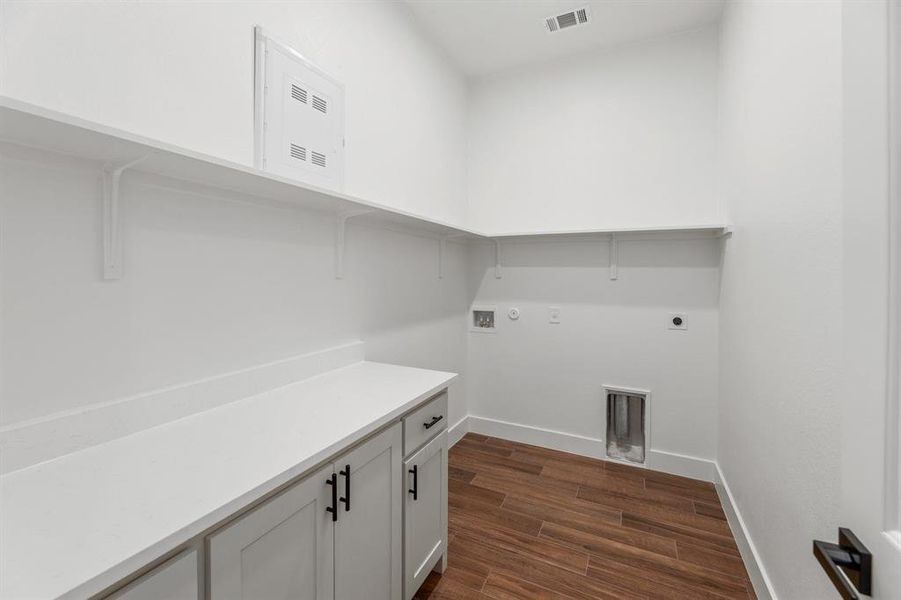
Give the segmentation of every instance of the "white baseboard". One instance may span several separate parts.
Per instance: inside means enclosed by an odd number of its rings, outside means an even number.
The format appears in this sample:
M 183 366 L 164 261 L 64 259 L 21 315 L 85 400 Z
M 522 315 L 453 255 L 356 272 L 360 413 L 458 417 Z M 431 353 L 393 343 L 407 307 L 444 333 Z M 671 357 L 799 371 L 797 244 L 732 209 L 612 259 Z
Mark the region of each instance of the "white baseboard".
M 562 451 L 600 459 L 605 458 L 605 448 L 602 440 L 537 427 L 470 415 L 468 421 L 469 431 L 484 435 Z
M 448 428 L 448 448 L 452 447 L 469 431 L 468 416 L 464 416 L 456 423 Z
M 772 584 L 764 568 L 758 552 L 752 540 L 726 480 L 718 464 L 715 471 L 715 481 L 716 489 L 734 537 L 755 592 L 759 600 L 778 600 Z
M 553 430 L 470 415 L 467 421 L 469 431 L 480 434 L 553 449 L 607 461 L 605 445 L 602 439 L 572 434 Z M 717 464 L 710 460 L 653 449 L 648 454 L 647 468 L 704 481 L 714 482 Z
M 7 473 L 180 418 L 248 397 L 364 360 L 364 344 L 358 340 L 340 346 L 284 359 L 191 382 L 13 424 L 0 428 L 0 473 Z
M 649 451 L 647 467 L 654 470 L 709 482 L 715 482 L 716 472 L 716 461 L 682 454 L 652 449 Z

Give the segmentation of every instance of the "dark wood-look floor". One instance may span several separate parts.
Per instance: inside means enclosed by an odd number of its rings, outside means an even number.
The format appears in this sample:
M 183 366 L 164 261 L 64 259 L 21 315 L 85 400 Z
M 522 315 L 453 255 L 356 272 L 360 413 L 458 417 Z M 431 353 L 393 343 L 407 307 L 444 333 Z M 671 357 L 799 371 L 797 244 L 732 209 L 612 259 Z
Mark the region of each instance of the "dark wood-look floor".
M 754 599 L 754 594 L 713 485 L 699 481 L 469 433 L 449 451 L 449 567 L 443 575 L 431 574 L 417 594 L 418 600 L 521 599 L 736 599 Z

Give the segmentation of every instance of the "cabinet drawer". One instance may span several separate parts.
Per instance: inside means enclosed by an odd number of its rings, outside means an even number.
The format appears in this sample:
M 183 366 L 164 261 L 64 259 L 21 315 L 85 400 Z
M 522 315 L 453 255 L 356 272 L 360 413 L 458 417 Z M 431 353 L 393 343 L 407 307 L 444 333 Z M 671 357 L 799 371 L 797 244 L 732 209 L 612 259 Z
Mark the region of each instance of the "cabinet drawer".
M 445 391 L 403 419 L 404 429 L 404 441 L 403 454 L 407 456 L 447 428 L 447 405 L 448 401 L 447 392 Z

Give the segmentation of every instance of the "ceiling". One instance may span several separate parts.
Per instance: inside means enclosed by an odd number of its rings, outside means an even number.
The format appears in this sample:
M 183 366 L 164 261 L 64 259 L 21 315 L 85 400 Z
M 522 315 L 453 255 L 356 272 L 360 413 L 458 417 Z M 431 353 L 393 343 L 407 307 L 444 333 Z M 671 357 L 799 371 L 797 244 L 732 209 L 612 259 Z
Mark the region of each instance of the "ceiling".
M 416 19 L 467 75 L 478 77 L 504 70 L 593 50 L 632 42 L 700 27 L 718 21 L 724 0 L 406 0 Z M 545 18 L 587 6 L 592 16 L 588 24 L 549 33 L 544 26 Z

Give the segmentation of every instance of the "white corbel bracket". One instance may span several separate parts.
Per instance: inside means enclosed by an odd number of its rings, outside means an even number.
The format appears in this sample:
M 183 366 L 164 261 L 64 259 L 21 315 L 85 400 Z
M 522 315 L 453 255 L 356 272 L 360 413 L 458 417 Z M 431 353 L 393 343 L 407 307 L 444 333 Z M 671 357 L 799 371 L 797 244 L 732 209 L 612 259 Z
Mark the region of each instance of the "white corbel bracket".
M 120 203 L 120 181 L 122 172 L 148 158 L 145 156 L 119 165 L 109 163 L 105 164 L 102 170 L 103 184 L 102 232 L 103 236 L 103 279 L 108 280 L 116 280 L 121 279 L 123 272 Z
M 454 238 L 465 236 L 467 234 L 461 234 L 452 234 L 443 236 L 438 239 L 439 246 L 438 247 L 438 278 L 443 280 L 445 273 L 445 267 L 447 247 L 447 241 Z
M 346 224 L 348 219 L 370 213 L 375 209 L 362 209 L 358 210 L 346 211 L 338 214 L 336 225 L 335 250 L 335 279 L 343 279 L 344 275 L 344 260 L 346 244 Z
M 495 246 L 495 279 L 502 279 L 501 260 L 501 245 L 500 240 L 496 239 L 494 240 Z
M 616 234 L 610 234 L 609 241 L 609 280 L 617 280 L 618 276 L 618 248 Z

